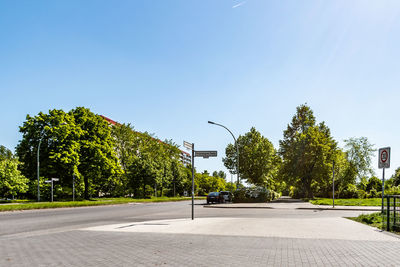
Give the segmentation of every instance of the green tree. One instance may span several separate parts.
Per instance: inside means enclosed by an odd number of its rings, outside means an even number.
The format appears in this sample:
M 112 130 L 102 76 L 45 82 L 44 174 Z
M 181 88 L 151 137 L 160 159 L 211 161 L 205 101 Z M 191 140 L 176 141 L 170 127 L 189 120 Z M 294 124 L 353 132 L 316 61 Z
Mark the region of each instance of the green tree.
M 322 122 L 317 125 L 316 120 L 310 107 L 306 105 L 300 105 L 287 128 L 284 132 L 284 138 L 280 142 L 280 150 L 279 152 L 282 157 L 283 161 L 281 172 L 283 179 L 287 185 L 296 187 L 296 196 L 312 198 L 316 192 L 317 193 L 327 187 L 330 182 L 332 170 L 332 163 L 336 158 L 338 154 L 337 143 L 331 136 L 329 128 Z
M 366 137 L 354 138 L 345 139 L 346 155 L 347 159 L 349 163 L 349 168 L 348 172 L 352 179 L 352 183 L 355 184 L 357 177 L 359 181 L 363 177 L 375 174 L 371 166 L 372 158 L 373 154 L 376 150 Z
M 279 168 L 280 160 L 275 149 L 270 141 L 259 133 L 253 126 L 249 132 L 237 139 L 239 150 L 240 174 L 241 178 L 247 180 L 247 182 L 257 185 L 266 185 L 276 178 Z M 226 148 L 226 156 L 223 160 L 225 166 L 231 173 L 235 173 L 236 169 L 236 148 L 233 144 L 229 144 Z
M 220 177 L 221 178 L 226 179 L 226 174 L 225 172 L 221 170 L 222 171 L 214 171 L 212 175 L 212 176 L 216 177 Z
M 81 133 L 78 140 L 79 144 L 79 160 L 78 171 L 83 176 L 84 188 L 84 195 L 85 199 L 94 194 L 98 195 L 112 192 L 119 182 L 116 178 L 117 178 L 121 171 L 117 157 L 114 151 L 115 144 L 111 134 L 111 129 L 107 122 L 100 116 L 95 114 L 88 109 L 83 107 L 77 107 L 69 112 L 70 115 L 74 117 L 75 122 Z
M 10 196 L 13 198 L 22 193 L 26 193 L 28 189 L 28 184 L 29 180 L 22 175 L 18 169 L 19 161 L 13 156 L 12 152 L 5 147 L 0 145 L 0 196 L 6 197 Z
M 36 197 L 37 189 L 37 156 L 40 139 L 41 140 L 40 153 L 40 173 L 41 177 L 56 177 L 60 178 L 59 185 L 64 188 L 69 188 L 71 193 L 72 188 L 72 178 L 74 173 L 77 174 L 77 181 L 76 187 L 78 192 L 80 191 L 79 174 L 77 171 L 80 157 L 79 152 L 79 138 L 81 134 L 81 130 L 77 127 L 73 116 L 61 110 L 53 109 L 47 114 L 40 112 L 37 116 L 33 117 L 27 115 L 26 120 L 20 128 L 22 134 L 22 138 L 16 148 L 16 153 L 21 163 L 19 168 L 24 176 L 30 179 L 29 186 L 30 197 Z M 43 185 L 41 185 L 41 192 L 44 190 Z
M 10 160 L 14 158 L 12 151 L 6 148 L 5 146 L 1 145 L 0 146 L 0 161 L 6 160 Z
M 368 182 L 366 186 L 366 191 L 369 192 L 374 189 L 375 190 L 379 192 L 380 191 L 382 191 L 382 180 L 374 176 L 372 176 L 368 181 Z
M 31 192 L 36 192 L 34 188 L 37 184 L 36 170 L 37 150 L 41 139 L 40 154 L 40 173 L 42 177 L 60 177 L 60 185 L 65 196 L 71 196 L 73 175 L 76 175 L 76 184 L 77 196 L 82 194 L 89 199 L 89 195 L 112 192 L 118 182 L 116 178 L 120 170 L 117 158 L 114 151 L 114 141 L 111 135 L 111 129 L 105 120 L 100 116 L 83 107 L 78 107 L 67 113 L 61 110 L 50 110 L 48 115 L 41 112 L 35 117 L 28 116 L 20 130 L 23 136 L 17 147 L 17 155 L 21 162 L 21 172 L 30 179 Z
M 223 178 L 211 176 L 207 173 L 196 173 L 195 176 L 195 181 L 197 185 L 197 191 L 199 195 L 205 195 L 211 192 L 217 192 L 225 190 L 226 182 Z
M 395 172 L 391 178 L 392 180 L 393 178 L 393 185 L 396 186 L 400 185 L 400 167 L 396 169 Z

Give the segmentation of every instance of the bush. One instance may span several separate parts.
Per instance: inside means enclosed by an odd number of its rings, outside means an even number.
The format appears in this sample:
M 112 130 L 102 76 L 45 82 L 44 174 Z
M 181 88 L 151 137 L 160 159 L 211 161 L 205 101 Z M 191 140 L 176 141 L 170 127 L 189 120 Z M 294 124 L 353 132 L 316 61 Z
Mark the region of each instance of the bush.
M 385 194 L 388 195 L 400 195 L 400 186 L 394 186 L 390 188 L 386 190 L 385 189 Z
M 365 199 L 367 197 L 367 193 L 363 190 L 361 190 L 361 189 L 357 191 L 357 197 L 360 199 Z
M 340 194 L 340 198 L 358 198 L 358 191 L 356 186 L 352 184 L 349 184 L 345 190 L 343 190 Z
M 372 188 L 368 194 L 368 198 L 375 198 L 379 197 L 379 192 L 376 191 L 378 190 L 373 189 Z
M 381 228 L 382 224 L 382 217 L 380 213 L 372 213 L 370 214 L 362 214 L 355 218 L 352 218 L 356 221 L 366 224 L 376 227 Z
M 290 188 L 289 195 L 290 197 L 295 198 L 302 198 L 304 196 L 304 192 L 300 189 L 296 187 L 292 186 Z
M 250 203 L 263 202 L 267 202 L 277 198 L 280 196 L 277 192 L 265 188 L 260 186 L 256 187 L 254 187 L 242 188 L 234 192 L 233 202 L 238 203 Z
M 375 177 L 371 177 L 368 181 L 366 188 L 366 191 L 370 192 L 372 189 L 376 189 L 374 190 L 378 191 L 382 189 L 382 182 L 379 178 Z

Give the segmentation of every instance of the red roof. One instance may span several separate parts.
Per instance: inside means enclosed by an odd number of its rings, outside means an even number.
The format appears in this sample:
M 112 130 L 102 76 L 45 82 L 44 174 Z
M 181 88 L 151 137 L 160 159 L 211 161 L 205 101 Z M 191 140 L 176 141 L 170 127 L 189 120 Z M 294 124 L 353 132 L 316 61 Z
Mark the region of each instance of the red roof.
M 109 118 L 102 115 L 99 115 L 111 124 L 114 125 L 119 124 L 117 122 L 112 120 Z

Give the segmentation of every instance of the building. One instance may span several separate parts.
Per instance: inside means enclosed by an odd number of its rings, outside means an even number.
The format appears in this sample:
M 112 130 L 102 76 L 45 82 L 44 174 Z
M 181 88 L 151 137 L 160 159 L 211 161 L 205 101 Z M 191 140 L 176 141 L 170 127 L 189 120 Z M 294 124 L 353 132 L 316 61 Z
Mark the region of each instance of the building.
M 181 154 L 180 155 L 181 162 L 186 166 L 190 164 L 191 164 L 191 154 L 184 151 L 180 150 Z M 119 123 L 105 116 L 101 115 L 100 115 L 102 118 L 106 120 L 109 124 L 109 125 L 113 126 L 119 124 Z M 165 143 L 160 140 L 157 141 L 161 142 L 165 144 Z

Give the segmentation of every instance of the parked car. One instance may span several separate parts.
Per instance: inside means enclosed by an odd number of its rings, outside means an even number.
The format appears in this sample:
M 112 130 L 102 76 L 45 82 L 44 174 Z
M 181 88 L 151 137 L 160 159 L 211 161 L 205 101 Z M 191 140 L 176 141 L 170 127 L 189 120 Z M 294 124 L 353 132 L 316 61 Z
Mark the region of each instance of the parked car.
M 207 196 L 207 204 L 212 203 L 223 203 L 225 200 L 221 193 L 219 192 L 210 192 Z
M 225 202 L 231 202 L 232 200 L 233 194 L 229 191 L 220 191 L 220 195 L 222 195 L 222 198 L 223 196 Z

